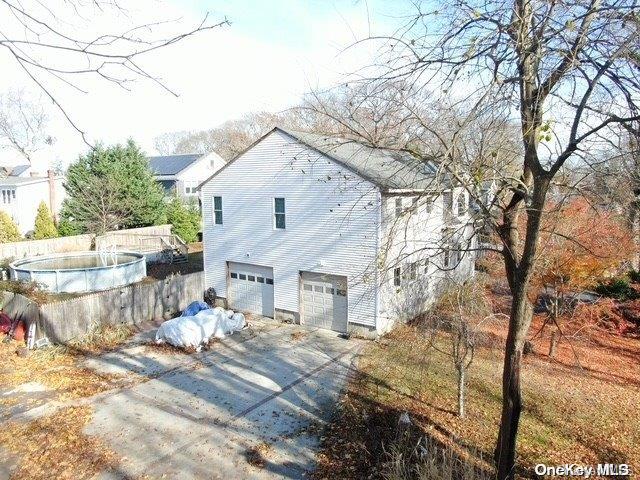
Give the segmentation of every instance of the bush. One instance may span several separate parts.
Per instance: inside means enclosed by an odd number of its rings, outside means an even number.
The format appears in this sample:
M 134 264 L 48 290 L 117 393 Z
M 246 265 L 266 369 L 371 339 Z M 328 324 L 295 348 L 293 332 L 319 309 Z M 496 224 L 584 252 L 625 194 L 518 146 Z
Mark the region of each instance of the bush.
M 6 243 L 13 242 L 21 240 L 21 236 L 16 224 L 10 216 L 5 212 L 0 210 L 0 243 Z
M 196 241 L 201 227 L 201 219 L 197 205 L 193 204 L 187 204 L 177 196 L 174 196 L 167 206 L 167 220 L 172 226 L 172 232 L 188 243 Z
M 640 294 L 630 286 L 629 281 L 624 278 L 617 278 L 609 280 L 607 283 L 600 283 L 595 288 L 596 293 L 606 297 L 612 298 L 623 301 L 627 300 L 640 298 Z
M 456 451 L 452 446 L 445 443 L 441 443 L 430 437 L 422 436 L 417 443 L 399 440 L 387 451 L 387 458 L 382 473 L 382 478 L 389 480 L 488 480 L 494 478 L 493 472 L 482 466 L 482 454 L 474 450 L 465 456 Z M 478 457 L 479 461 L 471 460 Z
M 36 239 L 45 239 L 58 237 L 58 232 L 53 220 L 53 217 L 49 209 L 44 202 L 40 202 L 35 220 L 34 237 Z
M 628 276 L 632 283 L 640 283 L 640 271 L 638 270 L 633 270 L 633 269 L 628 272 Z

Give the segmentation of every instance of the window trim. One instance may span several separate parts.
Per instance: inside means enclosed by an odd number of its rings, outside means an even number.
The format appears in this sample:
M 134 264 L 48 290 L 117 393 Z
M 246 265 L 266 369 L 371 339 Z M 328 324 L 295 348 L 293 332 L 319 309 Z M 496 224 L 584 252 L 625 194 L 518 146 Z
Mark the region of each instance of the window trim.
M 443 215 L 445 218 L 449 218 L 453 215 L 454 201 L 453 194 L 453 190 L 448 190 L 443 192 L 442 197 L 442 205 Z M 450 203 L 449 201 L 450 198 Z
M 403 210 L 403 201 L 401 196 L 399 196 L 395 198 L 395 214 L 396 218 L 398 218 L 402 216 Z
M 197 195 L 197 189 L 198 183 L 195 181 L 184 181 L 183 184 L 183 189 L 184 195 L 190 195 L 188 196 Z
M 218 195 L 214 195 L 212 199 L 212 218 L 214 226 L 221 226 L 224 224 L 223 205 L 223 197 Z M 216 210 L 216 198 L 220 198 L 220 208 Z M 216 213 L 220 212 L 220 223 L 217 222 L 217 217 Z
M 400 266 L 393 268 L 393 283 L 395 287 L 400 287 L 402 282 L 402 273 L 401 268 Z
M 452 261 L 451 254 L 451 247 L 447 246 L 443 249 L 443 253 L 442 266 L 443 268 L 447 269 L 451 268 L 451 259 Z
M 466 195 L 463 191 L 458 195 L 456 208 L 458 217 L 463 216 L 468 212 L 468 206 L 467 202 Z M 463 208 L 461 210 L 461 204 Z
M 286 223 L 287 225 L 286 216 L 286 197 L 273 197 L 272 207 L 273 213 L 273 221 L 272 225 L 274 230 L 286 230 Z M 278 200 L 281 199 L 283 203 L 283 212 L 276 212 L 276 200 Z M 277 225 L 277 219 L 278 215 L 282 215 L 284 226 L 279 228 Z
M 430 215 L 433 211 L 434 205 L 434 200 L 433 196 L 428 195 L 424 203 L 425 205 L 425 212 Z
M 417 261 L 416 261 L 409 263 L 409 270 L 408 277 L 410 281 L 414 281 L 418 279 L 418 266 L 419 266 Z

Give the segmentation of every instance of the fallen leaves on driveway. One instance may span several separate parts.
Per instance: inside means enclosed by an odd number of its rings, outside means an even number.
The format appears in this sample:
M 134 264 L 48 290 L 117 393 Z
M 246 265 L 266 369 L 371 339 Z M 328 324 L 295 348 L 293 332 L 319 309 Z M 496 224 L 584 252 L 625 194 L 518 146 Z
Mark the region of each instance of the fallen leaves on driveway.
M 249 448 L 246 453 L 246 458 L 248 463 L 258 468 L 263 468 L 266 464 L 267 460 L 267 456 L 271 453 L 273 449 L 272 445 L 266 442 L 262 442 L 258 444 Z
M 84 428 L 92 418 L 92 409 L 87 406 L 63 408 L 46 417 L 42 417 L 27 423 L 13 421 L 6 424 L 0 430 L 0 446 L 15 455 L 21 461 L 12 476 L 12 480 L 48 480 L 54 478 L 58 480 L 77 480 L 93 478 L 99 472 L 116 467 L 118 460 L 114 452 L 110 450 L 98 439 L 83 433 Z

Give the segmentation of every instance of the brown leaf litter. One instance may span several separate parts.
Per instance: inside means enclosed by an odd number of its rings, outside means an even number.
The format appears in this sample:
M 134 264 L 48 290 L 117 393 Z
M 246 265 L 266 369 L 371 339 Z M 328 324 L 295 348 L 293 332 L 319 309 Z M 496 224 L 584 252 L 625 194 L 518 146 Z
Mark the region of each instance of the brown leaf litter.
M 11 476 L 11 480 L 48 480 L 54 478 L 58 480 L 79 480 L 92 478 L 100 472 L 116 467 L 118 460 L 117 455 L 97 438 L 83 433 L 84 428 L 92 419 L 92 409 L 87 406 L 63 408 L 50 415 L 26 423 L 13 421 L 6 424 L 0 430 L 0 446 L 20 459 L 19 465 Z
M 262 442 L 249 448 L 248 448 L 245 454 L 247 462 L 251 465 L 258 468 L 264 468 L 266 464 L 268 455 L 273 451 L 273 446 L 266 442 Z

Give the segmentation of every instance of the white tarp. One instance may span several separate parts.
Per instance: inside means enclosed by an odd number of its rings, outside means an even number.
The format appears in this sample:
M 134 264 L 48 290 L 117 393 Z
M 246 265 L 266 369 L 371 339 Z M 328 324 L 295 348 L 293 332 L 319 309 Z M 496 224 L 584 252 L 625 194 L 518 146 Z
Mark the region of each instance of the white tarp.
M 222 338 L 247 326 L 243 313 L 234 313 L 218 307 L 214 309 L 202 310 L 193 316 L 179 317 L 164 322 L 158 329 L 156 336 L 156 343 L 168 343 L 176 347 L 189 348 L 187 347 L 197 348 L 208 342 L 210 338 Z M 231 317 L 226 313 L 231 312 Z

